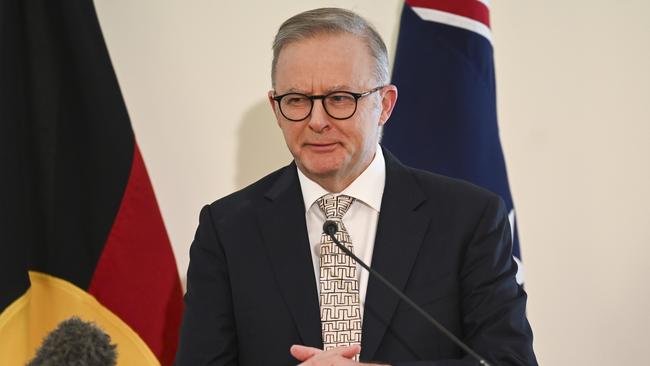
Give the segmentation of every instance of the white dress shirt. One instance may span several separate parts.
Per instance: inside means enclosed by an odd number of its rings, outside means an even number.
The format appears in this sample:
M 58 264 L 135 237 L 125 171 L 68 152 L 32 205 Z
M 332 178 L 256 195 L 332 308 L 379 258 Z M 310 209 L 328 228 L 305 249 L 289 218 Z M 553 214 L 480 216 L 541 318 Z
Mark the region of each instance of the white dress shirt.
M 369 166 L 345 189 L 340 193 L 333 195 L 337 196 L 341 194 L 355 198 L 354 202 L 343 217 L 343 222 L 350 236 L 353 246 L 354 254 L 367 264 L 371 265 L 378 219 L 385 183 L 386 174 L 384 157 L 380 146 L 378 145 L 373 159 Z M 317 288 L 320 295 L 319 277 L 320 273 L 320 244 L 322 232 L 322 228 L 326 218 L 316 202 L 323 195 L 332 194 L 307 177 L 298 168 L 298 174 L 304 202 L 307 227 Z M 361 313 L 362 319 L 368 280 L 368 272 L 357 263 L 357 275 L 359 282 L 359 291 L 361 306 Z

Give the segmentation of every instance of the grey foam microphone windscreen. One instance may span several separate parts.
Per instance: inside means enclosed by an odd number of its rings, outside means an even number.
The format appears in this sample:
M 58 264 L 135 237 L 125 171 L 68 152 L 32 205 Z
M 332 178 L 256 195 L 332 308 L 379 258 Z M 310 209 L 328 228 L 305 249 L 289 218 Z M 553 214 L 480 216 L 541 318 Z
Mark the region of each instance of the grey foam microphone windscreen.
M 60 323 L 57 328 L 46 336 L 34 359 L 29 362 L 26 366 L 115 366 L 117 357 L 115 344 L 111 344 L 110 336 L 93 323 L 86 322 L 77 317 L 72 317 Z

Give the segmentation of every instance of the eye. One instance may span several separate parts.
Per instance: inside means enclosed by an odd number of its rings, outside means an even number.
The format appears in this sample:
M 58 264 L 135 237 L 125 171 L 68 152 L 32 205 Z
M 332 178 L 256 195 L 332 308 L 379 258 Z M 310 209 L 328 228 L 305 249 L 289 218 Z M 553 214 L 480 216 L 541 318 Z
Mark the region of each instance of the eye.
M 293 106 L 298 107 L 303 106 L 309 104 L 309 100 L 306 96 L 298 94 L 290 94 L 285 96 L 282 100 L 283 104 L 284 104 L 288 106 Z
M 327 100 L 330 104 L 338 106 L 341 105 L 347 105 L 354 104 L 355 100 L 355 99 L 352 95 L 345 93 L 335 93 L 327 96 Z

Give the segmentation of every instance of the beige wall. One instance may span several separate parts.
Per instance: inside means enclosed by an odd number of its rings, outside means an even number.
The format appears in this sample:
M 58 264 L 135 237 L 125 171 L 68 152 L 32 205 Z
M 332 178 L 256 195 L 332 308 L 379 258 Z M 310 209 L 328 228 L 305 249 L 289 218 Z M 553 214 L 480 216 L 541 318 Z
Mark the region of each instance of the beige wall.
M 510 1 L 492 2 L 492 12 L 501 134 L 517 209 L 529 297 L 529 317 L 535 332 L 535 346 L 541 365 L 582 365 L 641 364 L 648 361 L 641 354 L 647 348 L 650 329 L 650 192 L 650 28 L 650 2 L 555 1 L 537 2 Z M 148 167 L 183 277 L 187 266 L 187 253 L 202 205 L 227 194 L 290 161 L 264 95 L 269 88 L 270 40 L 281 21 L 300 10 L 327 5 L 347 6 L 370 19 L 384 36 L 393 55 L 401 5 L 400 1 L 275 1 L 241 2 L 213 1 L 96 0 L 98 13 L 135 130 Z

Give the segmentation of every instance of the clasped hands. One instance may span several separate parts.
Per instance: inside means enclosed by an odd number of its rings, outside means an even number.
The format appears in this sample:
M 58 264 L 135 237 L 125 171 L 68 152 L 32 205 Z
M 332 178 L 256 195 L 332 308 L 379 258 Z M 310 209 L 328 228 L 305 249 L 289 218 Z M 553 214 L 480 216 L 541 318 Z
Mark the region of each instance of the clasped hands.
M 354 345 L 334 348 L 326 351 L 316 348 L 299 345 L 294 345 L 289 349 L 292 356 L 302 362 L 297 366 L 318 366 L 322 365 L 333 366 L 359 366 L 363 365 L 368 366 L 381 366 L 378 364 L 359 363 L 353 360 L 356 355 L 360 353 L 361 349 L 360 345 Z

